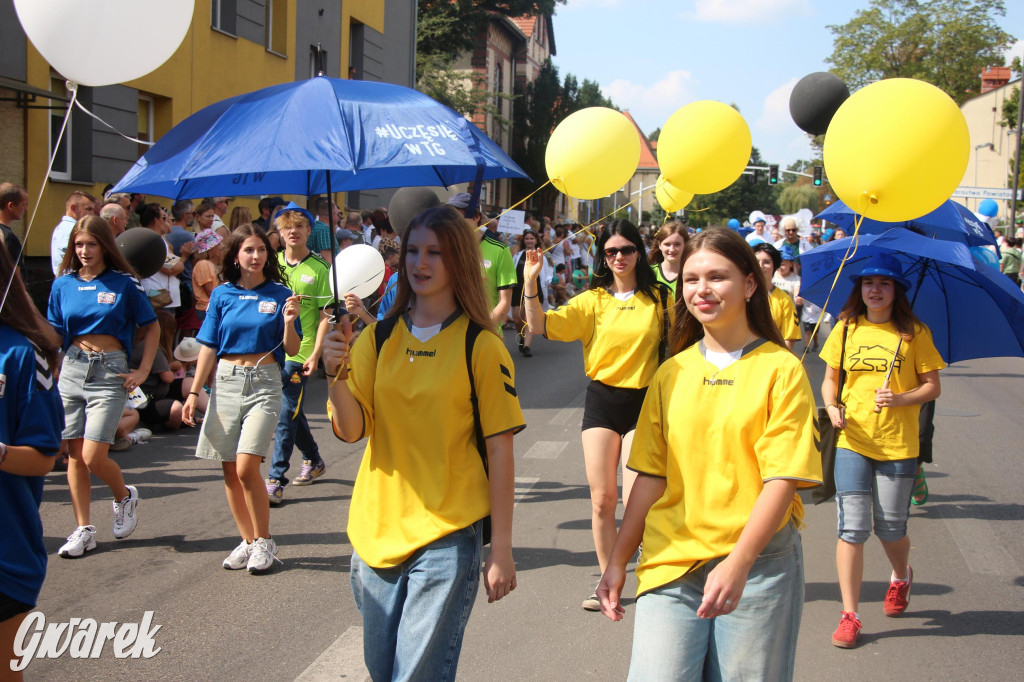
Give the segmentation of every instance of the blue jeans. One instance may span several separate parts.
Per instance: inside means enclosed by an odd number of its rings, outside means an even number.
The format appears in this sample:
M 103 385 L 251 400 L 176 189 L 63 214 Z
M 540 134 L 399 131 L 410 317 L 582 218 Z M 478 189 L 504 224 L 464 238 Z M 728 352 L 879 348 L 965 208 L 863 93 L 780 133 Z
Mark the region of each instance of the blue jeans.
M 789 680 L 793 678 L 796 646 L 804 598 L 804 570 L 800 536 L 791 521 L 771 539 L 753 565 L 739 603 L 733 612 L 710 619 L 699 619 L 697 612 L 702 600 L 707 576 L 724 558 L 716 559 L 672 582 L 641 595 L 637 600 L 632 654 L 628 679 L 632 682 L 679 680 Z
M 304 389 L 307 378 L 303 373 L 303 364 L 293 361 L 285 361 L 282 371 L 282 407 L 277 426 L 275 442 L 268 478 L 278 480 L 283 487 L 288 481 L 284 473 L 289 469 L 293 448 L 297 446 L 305 459 L 317 465 L 322 461 L 317 444 L 313 437 L 306 417 L 300 405 L 300 395 L 304 401 Z M 297 377 L 299 381 L 293 382 L 292 377 Z
M 479 587 L 481 552 L 481 521 L 438 539 L 413 553 L 407 560 L 392 568 L 378 569 L 370 567 L 353 552 L 351 563 L 350 580 L 355 602 L 363 619 L 365 664 L 373 680 L 436 682 L 455 679 L 464 633 Z
M 874 460 L 844 448 L 837 448 L 834 474 L 837 492 L 838 538 L 852 544 L 863 544 L 870 538 L 873 517 L 875 534 L 884 542 L 896 542 L 906 536 L 910 504 L 918 463 L 916 458 L 891 461 Z

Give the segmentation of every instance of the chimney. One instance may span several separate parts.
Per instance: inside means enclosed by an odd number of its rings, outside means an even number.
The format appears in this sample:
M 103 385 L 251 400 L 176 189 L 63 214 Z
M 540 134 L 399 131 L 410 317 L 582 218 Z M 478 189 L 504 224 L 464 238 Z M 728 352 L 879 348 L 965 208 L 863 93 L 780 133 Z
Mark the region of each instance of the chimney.
M 996 67 L 988 66 L 981 74 L 981 94 L 983 94 L 1007 84 L 1011 76 L 1011 71 L 1010 67 Z

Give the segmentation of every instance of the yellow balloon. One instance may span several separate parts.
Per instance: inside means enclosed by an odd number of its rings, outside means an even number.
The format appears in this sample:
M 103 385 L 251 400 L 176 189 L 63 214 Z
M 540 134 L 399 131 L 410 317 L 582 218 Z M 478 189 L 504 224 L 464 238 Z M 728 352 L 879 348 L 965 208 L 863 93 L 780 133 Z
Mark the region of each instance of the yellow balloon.
M 655 195 L 661 207 L 668 213 L 674 213 L 688 205 L 693 198 L 694 194 L 677 188 L 667 181 L 663 175 L 659 175 L 656 184 Z
M 873 83 L 856 92 L 838 109 L 826 132 L 823 153 L 827 177 L 837 196 L 856 212 L 874 220 L 896 222 L 915 219 L 934 210 L 947 200 L 963 178 L 969 158 L 970 140 L 966 122 L 956 103 L 939 88 L 925 82 L 911 79 L 888 79 Z
M 658 141 L 658 161 L 663 176 L 674 186 L 699 194 L 711 194 L 726 188 L 738 179 L 749 162 L 752 146 L 750 128 L 737 110 L 721 102 L 706 100 L 691 103 L 677 110 L 664 125 Z
M 634 174 L 638 165 L 641 151 L 640 140 L 636 129 L 624 115 L 610 108 L 590 107 L 571 114 L 554 129 L 546 148 L 545 164 L 548 176 L 559 191 L 573 198 L 588 200 L 604 197 L 622 188 Z

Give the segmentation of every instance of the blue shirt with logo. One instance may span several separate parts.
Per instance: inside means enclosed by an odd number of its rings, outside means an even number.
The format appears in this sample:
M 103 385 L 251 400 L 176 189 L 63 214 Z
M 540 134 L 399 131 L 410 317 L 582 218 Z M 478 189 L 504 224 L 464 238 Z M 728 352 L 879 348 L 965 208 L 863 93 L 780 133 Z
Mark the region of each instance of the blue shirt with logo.
M 10 445 L 34 447 L 45 455 L 58 455 L 64 424 L 64 411 L 57 388 L 44 357 L 32 343 L 11 327 L 0 324 L 0 442 Z M 0 471 L 0 520 L 3 524 L 3 539 L 0 543 L 0 592 L 12 599 L 34 606 L 43 583 L 47 561 L 39 510 L 43 494 L 45 476 L 20 476 Z
M 292 291 L 283 285 L 269 280 L 250 290 L 236 284 L 226 283 L 214 288 L 204 321 L 196 339 L 201 343 L 216 350 L 218 357 L 225 355 L 272 352 L 279 365 L 284 365 L 283 341 L 285 326 L 283 308 Z M 300 321 L 297 317 L 294 324 L 297 335 L 302 338 Z
M 47 314 L 48 321 L 62 334 L 63 349 L 69 348 L 73 339 L 84 334 L 104 334 L 116 337 L 130 358 L 137 327 L 146 326 L 156 321 L 156 315 L 139 281 L 132 276 L 109 268 L 88 282 L 75 273 L 68 273 L 57 278 L 52 285 Z

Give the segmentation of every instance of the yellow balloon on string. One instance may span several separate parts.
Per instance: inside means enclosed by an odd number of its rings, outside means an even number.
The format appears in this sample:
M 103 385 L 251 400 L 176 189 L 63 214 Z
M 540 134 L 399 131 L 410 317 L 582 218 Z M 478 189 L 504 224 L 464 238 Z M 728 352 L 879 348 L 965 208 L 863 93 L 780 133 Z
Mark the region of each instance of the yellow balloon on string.
M 888 79 L 873 83 L 856 92 L 838 109 L 826 132 L 823 154 L 827 177 L 837 196 L 857 213 L 878 221 L 897 222 L 915 219 L 934 210 L 947 200 L 963 178 L 969 158 L 970 138 L 966 122 L 959 108 L 949 96 L 933 85 L 913 79 Z
M 555 128 L 546 147 L 545 162 L 547 173 L 552 183 L 560 192 L 577 199 L 590 200 L 605 197 L 623 187 L 634 174 L 638 165 L 641 151 L 639 136 L 635 127 L 622 113 L 606 107 L 590 107 L 571 114 Z
M 674 186 L 699 194 L 710 194 L 723 190 L 738 179 L 748 164 L 752 148 L 752 139 L 748 125 L 738 111 L 722 102 L 706 100 L 691 103 L 677 110 L 665 123 L 658 141 L 658 162 L 663 176 Z
M 668 213 L 674 213 L 682 209 L 692 201 L 694 194 L 678 188 L 667 181 L 663 175 L 659 175 L 656 182 L 655 194 L 660 206 Z

